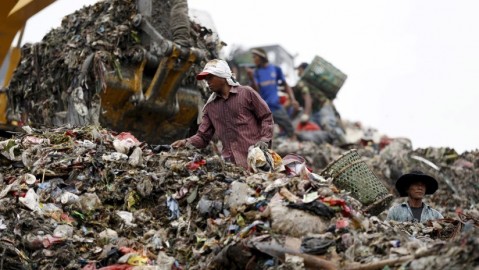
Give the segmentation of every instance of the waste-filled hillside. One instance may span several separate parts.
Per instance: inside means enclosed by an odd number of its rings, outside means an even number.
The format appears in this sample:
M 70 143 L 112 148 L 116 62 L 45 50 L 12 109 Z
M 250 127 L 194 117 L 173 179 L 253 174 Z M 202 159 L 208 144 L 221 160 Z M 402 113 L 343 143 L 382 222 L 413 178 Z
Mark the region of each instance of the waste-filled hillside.
M 274 137 L 270 153 L 274 160 L 267 160 L 265 151 L 250 159 L 248 170 L 224 161 L 213 141 L 205 150 L 188 147 L 173 149 L 169 144 L 150 144 L 129 130 L 115 130 L 99 125 L 99 95 L 103 89 L 101 82 L 102 70 L 86 69 L 89 61 L 98 61 L 96 67 L 118 70 L 117 61 L 134 62 L 140 50 L 139 31 L 131 23 L 135 1 L 105 0 L 65 17 L 61 27 L 54 29 L 39 43 L 24 46 L 22 59 L 7 91 L 13 105 L 8 113 L 24 120 L 22 130 L 0 140 L 0 269 L 168 270 L 189 269 L 345 269 L 349 270 L 398 269 L 479 269 L 479 181 L 479 150 L 458 153 L 452 148 L 413 148 L 410 139 L 384 136 L 377 140 L 363 138 L 340 146 Z M 445 218 L 421 223 L 386 221 L 387 210 L 391 205 L 404 201 L 394 187 L 399 175 L 417 168 L 438 180 L 439 189 L 425 201 L 443 214 Z M 152 14 L 153 23 L 166 38 L 172 39 L 169 10 L 171 2 L 156 0 Z M 216 58 L 215 49 L 198 34 L 208 30 L 196 25 L 188 38 L 191 45 L 209 52 L 208 58 Z M 201 65 L 194 64 L 183 77 L 182 84 L 191 84 Z M 366 132 L 359 124 L 343 121 L 349 133 L 362 134 Z M 105 58 L 88 58 L 91 53 L 106 52 Z M 59 125 L 66 118 L 78 120 L 75 124 Z
M 2 172 L 0 178 L 0 227 L 3 269 L 283 269 L 382 269 L 386 264 L 391 269 L 473 269 L 478 264 L 477 241 L 478 212 L 475 176 L 478 152 L 464 153 L 453 158 L 441 155 L 441 149 L 407 149 L 401 140 L 394 140 L 377 154 L 367 148 L 358 151 L 377 176 L 391 174 L 384 168 L 402 168 L 419 165 L 439 179 L 441 188 L 428 202 L 443 212 L 448 219 L 427 224 L 384 222 L 384 213 L 374 216 L 362 213 L 363 205 L 346 191 L 337 189 L 330 180 L 320 177 L 321 168 L 316 167 L 309 175 L 301 169 L 284 172 L 249 172 L 222 161 L 220 157 L 209 148 L 201 151 L 194 149 L 173 150 L 167 145 L 152 146 L 141 142 L 128 133 L 117 133 L 93 126 L 83 128 L 31 130 L 0 142 Z M 319 146 L 309 143 L 287 144 L 278 138 L 276 150 L 299 154 L 307 159 L 307 165 L 328 163 L 347 151 L 326 144 Z M 412 157 L 426 157 L 440 169 L 436 170 Z

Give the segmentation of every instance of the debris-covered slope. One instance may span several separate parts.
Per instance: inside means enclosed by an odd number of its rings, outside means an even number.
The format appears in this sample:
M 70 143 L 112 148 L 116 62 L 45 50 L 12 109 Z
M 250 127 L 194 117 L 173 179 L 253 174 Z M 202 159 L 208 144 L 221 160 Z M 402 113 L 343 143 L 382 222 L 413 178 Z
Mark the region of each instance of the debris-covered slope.
M 386 264 L 392 269 L 399 269 L 401 265 L 414 269 L 470 269 L 478 264 L 477 243 L 478 212 L 461 199 L 464 214 L 457 216 L 453 209 L 441 206 L 449 189 L 441 181 L 439 193 L 430 201 L 450 219 L 426 224 L 402 224 L 382 221 L 383 214 L 371 217 L 361 213 L 361 203 L 344 191 L 340 191 L 326 179 L 295 174 L 261 172 L 254 174 L 226 163 L 208 149 L 200 151 L 193 149 L 172 150 L 168 145 L 152 146 L 139 141 L 129 133 L 117 133 L 93 126 L 83 128 L 34 130 L 0 142 L 1 155 L 0 194 L 0 246 L 4 252 L 0 262 L 7 269 L 203 269 L 293 269 L 320 269 L 382 269 Z M 332 146 L 298 145 L 297 152 L 314 150 L 323 153 L 323 158 L 335 160 L 334 153 L 345 152 Z M 458 164 L 449 166 L 444 173 L 460 170 L 465 177 L 452 180 L 458 183 L 473 173 L 471 169 Z M 478 152 L 457 157 L 477 163 Z M 459 190 L 457 196 L 462 198 L 466 191 Z M 315 154 L 311 153 L 305 158 L 314 160 Z

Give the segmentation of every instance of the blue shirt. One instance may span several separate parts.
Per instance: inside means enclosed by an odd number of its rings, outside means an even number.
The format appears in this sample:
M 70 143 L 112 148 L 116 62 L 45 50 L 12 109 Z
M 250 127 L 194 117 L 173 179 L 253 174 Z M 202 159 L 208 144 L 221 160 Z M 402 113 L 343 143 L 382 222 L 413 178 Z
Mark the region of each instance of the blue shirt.
M 406 202 L 394 206 L 389 209 L 388 214 L 386 220 L 392 220 L 400 222 L 411 222 L 415 221 L 412 212 L 408 203 Z M 443 216 L 436 210 L 431 207 L 425 203 L 423 203 L 423 208 L 421 218 L 418 222 L 422 223 L 430 220 L 439 219 L 443 219 Z
M 259 92 L 261 96 L 267 104 L 271 111 L 277 110 L 281 108 L 281 105 L 279 101 L 278 90 L 278 86 L 286 81 L 285 80 L 282 70 L 278 67 L 271 64 L 269 64 L 265 67 L 261 67 L 256 69 L 254 74 L 255 80 L 259 88 Z

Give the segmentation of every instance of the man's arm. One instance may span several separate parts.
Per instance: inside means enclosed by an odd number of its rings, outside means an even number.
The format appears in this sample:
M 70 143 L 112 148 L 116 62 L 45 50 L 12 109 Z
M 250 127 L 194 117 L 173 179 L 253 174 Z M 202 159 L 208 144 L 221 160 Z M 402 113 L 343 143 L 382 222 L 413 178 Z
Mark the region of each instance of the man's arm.
M 261 141 L 268 143 L 272 140 L 273 136 L 273 130 L 274 126 L 273 117 L 271 111 L 266 103 L 256 91 L 250 91 L 251 101 L 251 109 L 254 113 L 261 127 Z
M 250 82 L 250 85 L 255 91 L 259 92 L 259 87 L 254 77 L 254 70 L 250 68 L 247 68 L 247 72 L 248 78 Z
M 292 88 L 284 81 L 283 85 L 285 88 L 288 94 L 291 101 L 291 103 L 295 109 L 297 109 L 299 108 L 299 104 L 298 102 L 295 98 Z
M 312 112 L 312 98 L 308 87 L 307 86 L 303 86 L 303 87 L 301 90 L 302 96 L 303 94 L 304 104 L 304 113 L 310 116 L 311 116 Z
M 295 109 L 298 109 L 299 107 L 299 103 L 296 101 L 293 90 L 292 89 L 288 84 L 285 79 L 282 69 L 278 66 L 275 66 L 277 74 L 277 79 L 282 83 L 279 85 L 284 86 L 284 87 L 286 91 L 289 96 L 291 103 Z
M 214 128 L 209 117 L 206 108 L 200 125 L 196 134 L 191 137 L 190 138 L 176 141 L 171 145 L 174 148 L 184 147 L 188 142 L 197 148 L 203 148 L 207 146 L 214 134 L 215 129 Z

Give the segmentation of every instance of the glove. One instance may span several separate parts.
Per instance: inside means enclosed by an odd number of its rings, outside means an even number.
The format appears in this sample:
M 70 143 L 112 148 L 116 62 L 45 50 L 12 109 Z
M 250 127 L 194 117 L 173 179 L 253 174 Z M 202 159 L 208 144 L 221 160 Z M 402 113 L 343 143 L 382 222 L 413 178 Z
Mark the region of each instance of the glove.
M 262 141 L 258 141 L 254 146 L 259 148 L 264 151 L 266 151 L 268 149 L 268 145 L 267 143 Z

